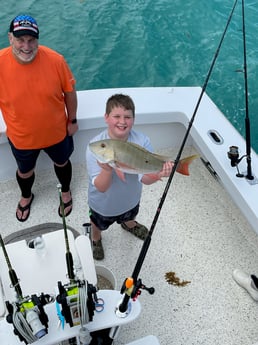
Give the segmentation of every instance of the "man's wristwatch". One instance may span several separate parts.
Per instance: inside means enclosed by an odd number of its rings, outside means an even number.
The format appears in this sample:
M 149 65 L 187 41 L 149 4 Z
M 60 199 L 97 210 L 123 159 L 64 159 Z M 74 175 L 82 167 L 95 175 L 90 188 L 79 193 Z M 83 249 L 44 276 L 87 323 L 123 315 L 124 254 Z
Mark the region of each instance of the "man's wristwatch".
M 77 123 L 77 119 L 76 118 L 68 121 L 71 122 L 69 123 L 76 124 Z

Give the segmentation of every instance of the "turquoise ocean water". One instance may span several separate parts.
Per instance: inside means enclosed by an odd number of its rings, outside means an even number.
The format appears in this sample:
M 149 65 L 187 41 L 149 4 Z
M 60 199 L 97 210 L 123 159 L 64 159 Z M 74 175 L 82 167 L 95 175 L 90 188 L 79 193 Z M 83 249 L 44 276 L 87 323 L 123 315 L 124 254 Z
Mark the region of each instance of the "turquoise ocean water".
M 203 86 L 235 0 L 229 0 L 115 0 L 57 0 L 53 1 L 47 0 L 2 0 L 0 16 L 0 48 L 8 46 L 7 33 L 10 21 L 16 14 L 25 13 L 33 15 L 37 20 L 40 27 L 40 43 L 55 49 L 64 55 L 76 77 L 78 90 L 117 87 L 158 86 Z M 246 112 L 244 90 L 242 23 L 241 10 L 242 2 L 238 1 L 232 20 L 221 48 L 206 91 L 234 126 L 245 136 L 245 120 Z M 251 126 L 251 144 L 258 153 L 258 86 L 258 3 L 254 1 L 245 1 L 245 27 L 246 31 L 249 115 Z

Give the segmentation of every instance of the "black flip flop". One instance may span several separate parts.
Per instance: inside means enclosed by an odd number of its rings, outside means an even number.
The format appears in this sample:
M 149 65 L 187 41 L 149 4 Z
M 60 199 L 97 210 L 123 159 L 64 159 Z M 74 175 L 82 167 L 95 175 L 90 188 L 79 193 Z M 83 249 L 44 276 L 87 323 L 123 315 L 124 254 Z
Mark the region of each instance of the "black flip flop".
M 64 212 L 66 208 L 73 205 L 71 204 L 73 203 L 72 198 L 66 203 L 64 203 Z M 58 213 L 61 218 L 62 218 L 61 205 L 58 207 Z M 64 214 L 65 217 L 69 216 L 69 215 L 72 211 L 72 207 L 71 208 L 66 214 Z
M 30 203 L 25 206 L 21 206 L 19 202 L 17 206 L 17 207 L 22 213 L 22 217 L 23 215 L 23 214 L 27 209 L 28 211 L 26 218 L 19 218 L 17 214 L 17 211 L 16 213 L 16 217 L 18 221 L 23 222 L 24 222 L 29 218 L 31 205 L 33 201 L 34 197 L 34 195 L 32 192 Z

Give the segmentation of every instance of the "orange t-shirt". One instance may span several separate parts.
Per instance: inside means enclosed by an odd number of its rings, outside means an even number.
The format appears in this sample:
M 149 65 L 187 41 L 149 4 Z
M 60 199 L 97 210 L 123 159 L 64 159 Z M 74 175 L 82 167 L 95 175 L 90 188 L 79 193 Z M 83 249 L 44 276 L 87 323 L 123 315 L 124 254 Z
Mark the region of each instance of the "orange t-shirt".
M 52 50 L 44 46 L 39 46 L 37 55 L 31 63 L 27 64 L 21 64 L 17 62 L 13 56 L 11 47 L 0 50 L 0 108 L 7 127 L 7 135 L 16 148 L 21 149 L 31 149 L 44 148 L 57 143 L 64 139 L 67 129 L 67 118 L 64 97 L 64 93 L 73 91 L 73 87 L 75 80 L 63 56 Z

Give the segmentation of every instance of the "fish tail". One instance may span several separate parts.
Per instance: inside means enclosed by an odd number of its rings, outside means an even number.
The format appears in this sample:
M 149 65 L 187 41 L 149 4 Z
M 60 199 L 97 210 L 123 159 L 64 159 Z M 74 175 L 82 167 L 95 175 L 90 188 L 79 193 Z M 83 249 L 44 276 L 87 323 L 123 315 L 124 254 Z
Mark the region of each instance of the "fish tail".
M 200 156 L 196 155 L 193 155 L 191 156 L 190 156 L 180 160 L 177 167 L 176 171 L 181 174 L 187 176 L 189 176 L 190 175 L 189 170 L 189 166 L 192 162 L 194 160 Z

